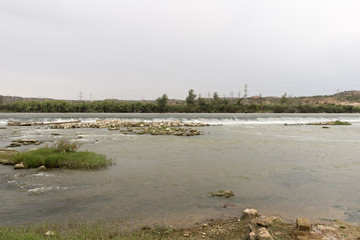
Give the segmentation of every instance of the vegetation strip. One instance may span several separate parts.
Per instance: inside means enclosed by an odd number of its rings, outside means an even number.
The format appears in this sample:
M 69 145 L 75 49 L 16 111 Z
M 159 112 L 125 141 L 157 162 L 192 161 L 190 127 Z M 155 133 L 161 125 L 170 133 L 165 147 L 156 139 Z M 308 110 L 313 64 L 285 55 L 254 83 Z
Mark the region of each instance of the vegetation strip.
M 113 100 L 91 101 L 73 101 L 45 99 L 24 99 L 13 97 L 0 96 L 0 112 L 47 112 L 51 113 L 55 112 L 68 113 L 74 112 L 85 113 L 93 112 L 102 113 L 163 113 L 167 112 L 172 113 L 273 113 L 360 113 L 360 91 L 351 91 L 343 92 L 329 96 L 297 97 L 289 97 L 286 93 L 281 97 L 262 97 L 261 95 L 250 97 L 245 96 L 241 97 L 221 97 L 215 92 L 206 98 L 196 95 L 191 88 L 185 100 L 172 100 L 165 94 L 153 101 L 127 101 Z

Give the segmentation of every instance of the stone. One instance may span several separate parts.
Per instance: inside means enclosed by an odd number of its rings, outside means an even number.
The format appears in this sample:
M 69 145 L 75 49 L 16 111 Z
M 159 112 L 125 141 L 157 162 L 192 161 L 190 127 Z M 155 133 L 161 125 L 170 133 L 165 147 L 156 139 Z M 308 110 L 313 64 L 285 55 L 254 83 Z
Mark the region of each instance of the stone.
M 17 147 L 22 145 L 22 144 L 17 142 L 13 142 L 9 145 L 12 147 Z
M 260 226 L 265 227 L 270 226 L 274 223 L 280 223 L 280 224 L 284 223 L 282 219 L 278 217 L 270 216 L 271 217 L 265 216 L 267 217 L 261 217 L 261 218 L 256 220 L 256 222 L 255 222 L 257 226 Z
M 297 218 L 296 221 L 296 227 L 301 231 L 309 231 L 311 227 L 311 225 L 309 219 L 305 218 Z
M 249 235 L 249 239 L 252 240 L 256 240 L 256 233 L 254 232 L 250 232 Z
M 243 215 L 242 217 L 243 219 L 248 218 L 253 218 L 259 216 L 258 211 L 255 209 L 246 209 L 243 211 Z
M 184 235 L 182 236 L 186 237 L 190 237 L 191 233 L 192 232 L 184 232 Z
M 258 231 L 257 238 L 255 239 L 262 240 L 273 240 L 273 238 L 266 228 L 263 227 L 259 229 Z
M 48 236 L 54 236 L 55 234 L 55 232 L 50 230 L 46 232 L 45 235 Z
M 25 168 L 23 164 L 24 163 L 19 163 L 14 165 L 14 169 L 24 169 Z

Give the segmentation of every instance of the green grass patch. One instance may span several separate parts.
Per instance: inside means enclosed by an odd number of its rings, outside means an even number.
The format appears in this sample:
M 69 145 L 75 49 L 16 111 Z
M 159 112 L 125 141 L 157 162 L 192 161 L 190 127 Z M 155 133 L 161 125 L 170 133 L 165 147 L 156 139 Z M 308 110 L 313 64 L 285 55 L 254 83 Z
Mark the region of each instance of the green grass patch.
M 334 123 L 334 125 L 351 125 L 351 123 L 338 120 L 337 119 Z
M 94 169 L 103 168 L 107 166 L 112 164 L 112 160 L 108 160 L 105 155 L 100 154 L 92 152 L 85 151 L 79 152 L 58 152 L 58 150 L 54 148 L 40 148 L 35 150 L 19 153 L 13 157 L 14 164 L 22 162 L 26 168 L 36 168 L 41 166 L 45 166 L 47 168 L 54 168 L 77 169 Z

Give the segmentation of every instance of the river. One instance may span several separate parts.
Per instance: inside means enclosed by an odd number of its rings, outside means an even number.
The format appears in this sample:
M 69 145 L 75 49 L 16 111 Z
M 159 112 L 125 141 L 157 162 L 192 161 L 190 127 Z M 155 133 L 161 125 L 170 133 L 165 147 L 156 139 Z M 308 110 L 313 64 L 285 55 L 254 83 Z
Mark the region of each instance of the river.
M 360 114 L 39 114 L 0 113 L 0 148 L 5 148 L 12 140 L 34 138 L 44 142 L 41 146 L 50 145 L 63 138 L 77 139 L 82 144 L 81 149 L 101 153 L 114 160 L 115 164 L 105 169 L 88 171 L 54 169 L 41 172 L 34 170 L 14 170 L 9 166 L 0 165 L 0 224 L 14 224 L 30 222 L 55 221 L 86 221 L 120 219 L 126 222 L 170 224 L 177 226 L 182 226 L 210 218 L 241 216 L 241 210 L 248 207 L 257 209 L 263 214 L 278 215 L 287 220 L 293 220 L 297 217 L 307 217 L 315 221 L 323 219 L 341 219 L 360 224 L 360 193 L 359 189 L 360 175 Z M 100 119 L 112 119 L 115 118 L 148 121 L 177 120 L 215 124 L 213 126 L 198 128 L 204 135 L 190 137 L 137 135 L 125 135 L 119 131 L 110 131 L 106 129 L 51 129 L 47 126 L 22 127 L 18 126 L 6 126 L 7 120 L 28 121 L 56 121 L 79 120 L 90 122 Z M 325 129 L 320 126 L 298 125 L 283 125 L 303 123 L 332 121 L 339 120 L 352 122 L 352 126 L 331 126 Z M 228 188 L 234 192 L 235 196 L 228 199 L 209 197 L 209 193 Z M 19 151 L 32 149 L 39 146 L 20 146 Z M 231 207 L 224 209 L 224 204 Z

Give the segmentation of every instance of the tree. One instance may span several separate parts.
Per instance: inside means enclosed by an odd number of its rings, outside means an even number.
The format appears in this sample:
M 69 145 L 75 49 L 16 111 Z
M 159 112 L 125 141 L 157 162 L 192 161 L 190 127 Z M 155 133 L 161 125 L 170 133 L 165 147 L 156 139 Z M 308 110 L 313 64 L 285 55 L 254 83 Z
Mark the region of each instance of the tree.
M 215 93 L 214 91 L 213 95 L 213 99 L 215 102 L 219 101 L 219 97 L 216 91 Z
M 165 112 L 167 110 L 168 98 L 167 94 L 163 94 L 162 97 L 157 98 L 156 101 L 158 105 L 158 108 L 160 112 Z
M 194 94 L 194 90 L 192 89 L 190 89 L 188 93 L 188 96 L 186 98 L 186 103 L 188 106 L 192 106 L 195 105 L 196 101 L 196 96 L 198 95 Z
M 281 98 L 280 101 L 282 104 L 287 104 L 288 100 L 287 97 L 287 93 L 284 93 Z

